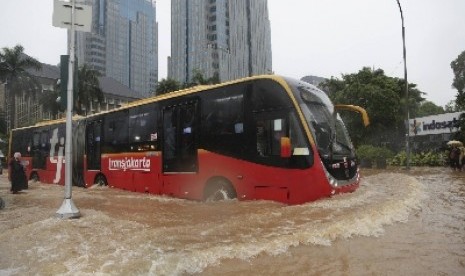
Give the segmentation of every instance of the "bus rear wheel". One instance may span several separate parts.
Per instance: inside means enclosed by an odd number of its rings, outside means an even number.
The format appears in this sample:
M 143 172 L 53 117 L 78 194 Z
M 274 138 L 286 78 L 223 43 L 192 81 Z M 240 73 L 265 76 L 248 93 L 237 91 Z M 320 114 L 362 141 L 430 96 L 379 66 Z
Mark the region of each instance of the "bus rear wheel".
M 104 176 L 100 174 L 101 175 L 97 175 L 94 182 L 94 185 L 101 186 L 107 186 L 108 184 L 106 179 L 105 176 Z
M 207 185 L 204 192 L 204 200 L 207 202 L 212 202 L 230 199 L 234 199 L 237 197 L 235 189 L 229 181 L 223 178 L 215 178 L 211 180 L 210 180 Z

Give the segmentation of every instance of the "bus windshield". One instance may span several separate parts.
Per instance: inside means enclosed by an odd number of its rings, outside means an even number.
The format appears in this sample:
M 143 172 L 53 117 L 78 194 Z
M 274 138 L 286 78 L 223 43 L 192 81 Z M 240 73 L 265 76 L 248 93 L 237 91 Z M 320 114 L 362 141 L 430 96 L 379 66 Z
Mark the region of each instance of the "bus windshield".
M 337 113 L 335 108 L 325 93 L 315 87 L 301 85 L 297 87 L 301 98 L 302 99 L 301 108 L 306 118 L 308 124 L 313 133 L 320 155 L 324 159 L 329 159 L 347 157 L 353 158 L 355 155 L 354 149 L 344 124 L 341 118 Z

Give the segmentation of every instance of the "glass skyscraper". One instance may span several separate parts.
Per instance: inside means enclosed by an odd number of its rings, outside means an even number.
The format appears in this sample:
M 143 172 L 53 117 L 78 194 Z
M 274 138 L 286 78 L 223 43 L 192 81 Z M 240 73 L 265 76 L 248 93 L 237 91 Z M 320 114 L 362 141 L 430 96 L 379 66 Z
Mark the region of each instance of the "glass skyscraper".
M 149 96 L 155 91 L 158 78 L 158 26 L 156 20 L 156 10 L 155 3 L 150 0 L 86 0 L 85 3 L 93 6 L 93 12 L 92 33 L 77 32 L 77 54 L 79 65 L 85 63 L 105 75 L 114 79 L 145 96 Z
M 272 73 L 271 34 L 267 0 L 171 0 L 171 55 L 168 59 L 168 77 L 172 78 L 183 83 L 190 82 L 195 71 L 199 71 L 207 78 L 218 77 L 220 81 L 225 81 L 255 75 Z

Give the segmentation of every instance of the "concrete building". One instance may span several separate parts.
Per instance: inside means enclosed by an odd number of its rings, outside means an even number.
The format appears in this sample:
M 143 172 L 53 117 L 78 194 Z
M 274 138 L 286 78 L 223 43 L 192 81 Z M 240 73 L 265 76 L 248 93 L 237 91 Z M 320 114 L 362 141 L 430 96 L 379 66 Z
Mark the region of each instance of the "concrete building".
M 271 34 L 267 0 L 198 0 L 194 1 L 182 0 L 171 0 L 171 55 L 168 59 L 168 77 L 183 83 L 190 82 L 196 70 L 200 71 L 206 78 L 218 77 L 220 81 L 225 81 L 255 75 L 272 73 Z
M 150 0 L 85 0 L 85 4 L 92 5 L 93 9 L 92 32 L 88 33 L 77 32 L 76 36 L 77 54 L 78 62 L 80 66 L 85 63 L 105 76 L 112 78 L 124 85 L 146 96 L 151 96 L 155 92 L 158 79 L 158 26 L 156 20 L 156 11 L 155 2 Z

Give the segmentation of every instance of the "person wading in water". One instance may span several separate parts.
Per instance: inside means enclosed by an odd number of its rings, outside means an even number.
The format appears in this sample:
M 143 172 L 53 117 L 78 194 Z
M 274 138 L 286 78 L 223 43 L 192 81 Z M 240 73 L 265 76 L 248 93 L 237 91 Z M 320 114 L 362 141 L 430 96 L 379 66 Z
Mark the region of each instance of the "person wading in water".
M 11 189 L 10 191 L 14 194 L 16 194 L 20 191 L 28 188 L 26 176 L 23 165 L 22 165 L 20 160 L 21 156 L 20 152 L 16 152 L 13 157 L 9 163 L 9 172 L 8 177 L 11 183 Z

